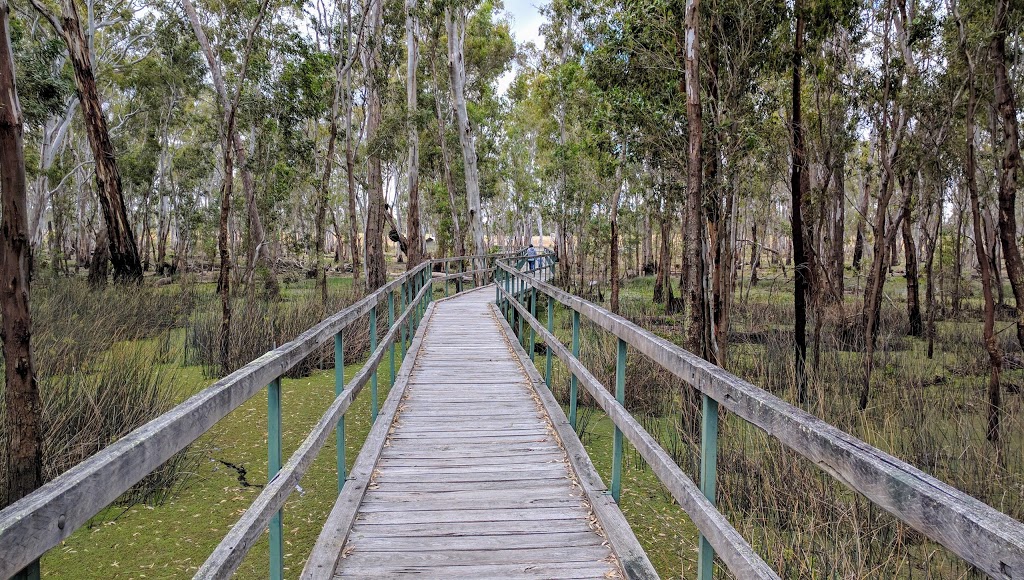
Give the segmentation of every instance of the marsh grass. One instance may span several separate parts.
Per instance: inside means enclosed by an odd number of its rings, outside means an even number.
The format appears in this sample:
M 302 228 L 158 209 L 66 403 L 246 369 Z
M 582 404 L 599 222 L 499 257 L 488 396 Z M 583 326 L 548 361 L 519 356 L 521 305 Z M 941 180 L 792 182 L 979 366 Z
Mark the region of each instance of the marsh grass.
M 174 366 L 181 353 L 173 338 L 174 330 L 192 306 L 188 291 L 169 292 L 143 288 L 127 293 L 119 289 L 93 290 L 83 280 L 45 277 L 35 284 L 33 295 L 33 352 L 43 409 L 43 478 L 47 482 L 172 407 L 181 397 Z M 158 503 L 183 485 L 194 461 L 187 451 L 180 452 L 117 500 L 117 504 Z M 0 421 L 0 441 L 6 441 L 6 426 Z M 6 444 L 0 446 L 0 464 L 5 463 Z M 6 487 L 6 477 L 0 477 L 0 497 Z M 5 411 L 0 398 L 0 414 Z
M 270 350 L 293 339 L 319 322 L 325 317 L 353 304 L 362 297 L 361 291 L 350 284 L 329 289 L 328 304 L 326 309 L 314 291 L 299 289 L 290 289 L 283 294 L 289 298 L 281 301 L 260 300 L 244 296 L 233 297 L 229 363 L 230 370 L 238 369 Z M 204 298 L 186 324 L 185 356 L 184 364 L 200 366 L 209 378 L 222 376 L 222 367 L 219 358 L 219 342 L 221 323 L 220 300 L 218 296 L 211 295 Z M 364 316 L 352 324 L 344 332 L 344 352 L 346 360 L 355 360 L 366 355 L 369 345 L 368 318 Z M 333 367 L 334 347 L 330 340 L 293 367 L 286 375 L 291 378 L 306 376 L 315 371 Z M 378 331 L 386 330 L 387 312 L 385 303 L 378 307 Z

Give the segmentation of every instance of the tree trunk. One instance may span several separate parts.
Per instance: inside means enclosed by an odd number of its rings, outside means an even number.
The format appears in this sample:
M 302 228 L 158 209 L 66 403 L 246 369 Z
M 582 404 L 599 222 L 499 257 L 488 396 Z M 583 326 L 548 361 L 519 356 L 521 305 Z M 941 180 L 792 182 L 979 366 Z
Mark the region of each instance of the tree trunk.
M 448 193 L 450 217 L 452 221 L 455 256 L 465 256 L 465 241 L 461 221 L 458 214 L 455 193 L 455 185 L 451 169 L 451 158 L 448 150 L 446 136 L 446 125 L 442 109 L 441 100 L 440 79 L 437 72 L 436 61 L 436 53 L 437 41 L 432 46 L 430 63 L 435 84 L 434 94 L 435 110 L 437 121 L 442 167 L 446 188 Z
M 661 303 L 665 301 L 665 287 L 671 284 L 670 278 L 671 254 L 669 240 L 671 233 L 671 220 L 670 213 L 666 210 L 659 216 L 660 228 L 660 237 L 659 256 L 657 268 L 657 274 L 654 289 L 653 301 L 656 303 Z
M 758 273 L 758 269 L 760 265 L 761 246 L 758 239 L 758 231 L 756 221 L 752 226 L 752 231 L 751 258 L 750 262 L 751 268 L 751 273 L 749 282 L 750 286 L 755 286 L 759 283 Z
M 324 317 L 327 313 L 328 303 L 328 291 L 327 270 L 323 263 L 324 245 L 326 234 L 326 216 L 330 202 L 330 181 L 333 167 L 338 130 L 338 120 L 342 90 L 343 76 L 342 44 L 340 39 L 336 51 L 335 76 L 330 114 L 327 151 L 324 161 L 324 167 L 317 199 L 315 231 L 316 238 L 314 246 L 315 256 L 314 265 L 316 272 L 316 284 L 319 290 Z M 340 247 L 340 236 L 337 243 Z M 333 219 L 334 212 L 330 211 Z
M 221 303 L 221 320 L 219 342 L 219 356 L 222 375 L 225 376 L 232 371 L 230 359 L 231 306 L 230 297 L 230 277 L 231 263 L 228 230 L 233 182 L 233 158 L 231 146 L 225 146 L 223 150 L 223 165 L 224 175 L 221 186 L 221 198 L 219 214 L 218 247 L 220 264 L 219 268 L 218 287 Z M 232 111 L 229 115 L 229 124 L 234 123 L 234 115 Z
M 963 274 L 962 270 L 963 266 L 963 229 L 964 215 L 963 211 L 956 211 L 957 220 L 956 233 L 954 238 L 953 259 L 954 272 L 953 273 L 953 286 L 951 298 L 951 309 L 954 316 L 958 315 L 960 312 L 962 297 L 962 290 L 961 283 Z M 961 202 L 963 197 L 961 194 Z
M 241 172 L 243 192 L 245 197 L 248 233 L 246 246 L 247 252 L 247 271 L 243 277 L 249 284 L 259 261 L 262 261 L 266 269 L 264 274 L 267 287 L 275 294 L 280 290 L 274 269 L 264 231 L 255 198 L 255 187 L 254 178 L 247 165 L 247 151 L 236 129 L 230 134 L 224 134 L 225 146 L 234 147 L 234 155 Z M 209 67 L 214 87 L 222 107 L 227 108 L 230 102 L 223 72 L 211 43 L 202 27 L 199 17 L 191 0 L 180 0 Z
M 792 136 L 793 140 L 791 185 L 792 195 L 791 214 L 794 266 L 794 291 L 795 373 L 799 405 L 805 406 L 807 402 L 807 384 L 805 371 L 806 351 L 806 294 L 809 284 L 810 274 L 804 239 L 803 209 L 806 163 L 801 112 L 801 73 L 804 29 L 804 17 L 801 0 L 796 0 L 794 10 L 796 18 L 794 48 L 792 64 Z
M 700 82 L 700 51 L 699 0 L 686 0 L 684 17 L 685 41 L 683 52 L 685 63 L 685 74 L 683 91 L 686 95 L 688 128 L 687 192 L 686 212 L 688 220 L 685 235 L 685 242 L 688 259 L 688 273 L 687 288 L 683 289 L 687 296 L 688 318 L 686 344 L 689 351 L 708 359 L 709 347 L 705 339 L 708 333 L 707 302 L 705 283 L 706 263 L 704 259 L 704 251 L 702 203 L 702 132 Z
M 919 338 L 923 333 L 923 322 L 920 304 L 917 248 L 912 229 L 913 225 L 912 217 L 913 191 L 915 183 L 915 177 L 911 176 L 903 180 L 903 186 L 906 190 L 905 197 L 906 201 L 903 206 L 902 234 L 905 256 L 905 277 L 907 289 L 907 307 L 909 327 L 908 334 Z
M 101 288 L 107 284 L 109 273 L 108 267 L 110 260 L 109 243 L 105 243 L 108 238 L 105 226 L 102 226 L 95 241 L 95 246 L 89 260 L 89 265 L 87 281 L 92 288 Z
M 610 252 L 610 283 L 611 287 L 610 306 L 610 311 L 615 314 L 619 314 L 620 308 L 620 278 L 619 263 L 620 255 L 618 221 L 618 209 L 621 199 L 621 195 L 624 185 L 623 172 L 626 159 L 626 143 L 620 143 L 619 163 L 616 167 L 616 186 L 613 191 L 610 216 L 611 241 Z M 541 243 L 543 243 L 543 232 L 541 232 Z
M 844 296 L 844 251 L 845 229 L 845 182 L 846 154 L 841 152 L 834 175 L 834 183 L 835 191 L 833 199 L 834 207 L 831 248 L 833 298 L 837 303 L 841 304 Z
M 941 230 L 941 225 L 944 218 L 944 196 L 940 190 L 936 203 L 937 207 L 935 228 L 929 237 L 927 249 L 926 264 L 926 300 L 928 312 L 927 328 L 928 346 L 927 357 L 932 360 L 934 354 L 935 320 L 935 312 L 936 304 L 934 286 L 934 260 L 936 248 L 940 242 Z
M 993 278 L 982 225 L 982 220 L 976 174 L 975 127 L 976 104 L 977 98 L 973 59 L 968 50 L 966 28 L 954 4 L 954 12 L 959 28 L 959 45 L 967 66 L 967 102 L 965 122 L 966 151 L 965 176 L 971 207 L 971 213 L 976 255 L 981 273 L 984 302 L 984 315 L 983 338 L 990 361 L 988 421 L 987 439 L 998 445 L 1000 437 L 1000 411 L 1001 403 L 1000 376 L 1002 361 L 1002 353 L 994 334 L 995 305 L 992 288 Z
M 354 103 L 353 93 L 352 66 L 347 66 L 345 73 L 346 117 L 345 133 L 346 149 L 345 159 L 346 163 L 347 195 L 347 210 L 349 230 L 349 241 L 352 264 L 353 282 L 356 287 L 360 278 L 359 230 L 356 209 L 355 155 L 352 134 L 352 122 Z M 351 42 L 351 28 L 352 19 L 351 2 L 346 2 L 347 21 L 349 25 L 349 37 Z M 363 40 L 359 39 L 356 44 L 360 46 Z M 354 55 L 350 62 L 356 61 Z
M 882 179 L 876 209 L 872 263 L 866 283 L 862 318 L 865 345 L 864 372 L 859 405 L 860 411 L 866 409 L 870 394 L 870 383 L 873 370 L 874 354 L 884 282 L 886 275 L 885 264 L 889 246 L 894 242 L 900 219 L 890 228 L 886 227 L 888 209 L 894 188 L 895 174 L 894 166 L 900 154 L 903 134 L 907 123 L 907 110 L 894 102 L 887 85 L 881 97 L 882 109 L 879 115 L 879 153 L 882 163 Z M 891 42 L 887 31 L 883 38 L 882 57 L 882 67 L 889 67 L 891 60 Z M 904 46 L 908 41 L 906 34 L 900 34 Z M 891 9 L 886 18 L 893 19 Z M 884 28 L 890 28 L 888 21 Z
M 416 122 L 418 107 L 417 80 L 419 56 L 417 0 L 406 0 L 406 15 L 407 75 L 406 82 L 408 115 L 407 120 L 409 155 L 408 186 L 409 200 L 406 234 L 408 238 L 407 248 L 408 252 L 407 269 L 412 270 L 425 260 L 424 247 L 421 231 L 419 200 L 419 178 L 418 174 L 419 162 L 419 130 Z
M 857 224 L 855 239 L 852 258 L 852 268 L 859 273 L 863 256 L 863 251 L 865 244 L 865 227 L 868 219 L 868 215 L 870 198 L 870 171 L 866 167 L 862 171 L 862 196 L 858 207 Z M 869 162 L 874 156 L 874 138 L 869 143 L 869 151 L 868 156 Z
M 0 37 L 4 43 L 0 50 L 0 186 L 2 211 L 0 215 L 0 272 L 3 282 L 0 286 L 0 311 L 3 323 L 0 329 L 5 365 L 5 427 L 7 435 L 6 474 L 6 494 L 0 506 L 10 505 L 42 485 L 43 450 L 42 445 L 42 404 L 34 370 L 31 345 L 32 321 L 30 306 L 31 254 L 28 223 L 27 185 L 23 141 L 23 121 L 17 95 L 7 0 L 0 0 Z
M 383 242 L 383 234 L 385 219 L 385 202 L 383 196 L 383 190 L 380 153 L 379 149 L 371 147 L 367 155 L 367 193 L 368 199 L 365 234 L 366 262 L 366 289 L 371 292 L 383 286 L 387 280 L 387 276 Z M 380 39 L 377 34 L 382 22 L 382 3 L 378 0 L 369 0 L 373 3 L 369 10 L 366 28 L 366 37 L 369 44 L 363 51 L 364 67 L 366 74 L 366 101 L 367 105 L 366 134 L 366 143 L 374 143 L 382 121 L 382 107 L 380 89 L 376 76 L 380 65 Z
M 1015 96 L 1007 74 L 1005 45 L 1008 23 L 1008 0 L 995 0 L 993 31 L 990 48 L 995 76 L 995 101 L 1000 117 L 1003 141 L 1002 169 L 999 175 L 999 233 L 1007 274 L 1015 298 L 1017 342 L 1024 348 L 1024 260 L 1017 244 L 1016 203 L 1017 175 L 1021 165 L 1020 140 Z
M 36 0 L 32 0 L 33 5 L 51 24 L 62 37 L 67 47 L 74 75 L 76 89 L 93 158 L 99 200 L 108 233 L 110 257 L 114 270 L 114 281 L 124 283 L 141 283 L 143 274 L 140 258 L 132 228 L 128 219 L 123 198 L 121 178 L 116 161 L 116 153 L 110 139 L 108 127 L 96 85 L 91 56 L 74 0 L 62 0 L 61 5 L 62 10 L 60 20 L 52 14 Z
M 449 73 L 454 101 L 459 138 L 463 154 L 469 222 L 474 244 L 474 254 L 481 255 L 487 253 L 484 244 L 478 171 L 474 132 L 469 119 L 465 95 L 466 75 L 463 51 L 464 47 L 466 17 L 465 8 L 455 8 L 456 14 L 452 14 L 453 8 L 445 8 L 445 22 L 448 38 Z M 483 268 L 483 259 L 477 262 L 477 268 Z

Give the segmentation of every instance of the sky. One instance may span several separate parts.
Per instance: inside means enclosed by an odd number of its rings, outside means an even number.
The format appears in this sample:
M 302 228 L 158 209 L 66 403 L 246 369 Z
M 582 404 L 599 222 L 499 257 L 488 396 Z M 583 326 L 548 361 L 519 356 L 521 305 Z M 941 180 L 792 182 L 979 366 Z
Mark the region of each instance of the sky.
M 539 8 L 546 0 L 504 0 L 505 11 L 511 15 L 513 23 L 512 31 L 518 45 L 531 41 L 539 47 L 543 47 L 543 39 L 539 33 L 539 28 L 544 21 L 544 17 L 539 13 Z M 498 79 L 498 94 L 504 94 L 514 78 L 515 72 L 514 68 Z

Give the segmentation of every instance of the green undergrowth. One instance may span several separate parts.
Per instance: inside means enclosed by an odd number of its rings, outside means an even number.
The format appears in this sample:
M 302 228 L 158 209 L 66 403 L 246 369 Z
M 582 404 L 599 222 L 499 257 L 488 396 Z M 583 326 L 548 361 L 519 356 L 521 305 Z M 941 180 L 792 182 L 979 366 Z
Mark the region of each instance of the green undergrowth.
M 627 445 L 623 457 L 622 485 L 619 506 L 631 528 L 657 571 L 662 578 L 696 578 L 698 532 L 686 513 L 676 503 L 655 475 L 633 448 Z M 612 448 L 614 426 L 602 412 L 587 422 L 582 440 L 592 462 L 607 486 L 611 482 Z
M 265 388 L 215 425 L 193 445 L 190 452 L 195 458 L 195 471 L 181 491 L 161 505 L 112 506 L 104 510 L 57 547 L 48 552 L 41 563 L 45 578 L 179 578 L 192 576 L 259 493 L 267 479 L 267 401 Z M 283 515 L 285 575 L 290 578 L 298 577 L 337 495 L 335 437 L 331 437 L 287 503 Z M 301 378 L 282 380 L 283 453 L 285 460 L 295 451 L 334 398 L 334 369 Z M 350 468 L 371 426 L 369 384 L 346 413 L 346 459 Z M 250 551 L 235 576 L 239 578 L 266 578 L 268 574 L 268 545 L 266 532 Z M 181 367 L 176 375 L 195 392 L 209 384 L 199 367 Z M 382 405 L 390 388 L 387 364 L 381 365 L 379 395 Z M 361 365 L 346 366 L 346 381 L 351 380 Z

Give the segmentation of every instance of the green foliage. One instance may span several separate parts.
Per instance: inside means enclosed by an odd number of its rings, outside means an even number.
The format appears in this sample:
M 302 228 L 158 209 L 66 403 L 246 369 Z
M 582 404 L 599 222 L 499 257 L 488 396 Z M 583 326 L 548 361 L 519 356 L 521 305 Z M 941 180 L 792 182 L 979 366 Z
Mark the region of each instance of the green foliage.
M 74 89 L 73 79 L 62 68 L 64 45 L 60 38 L 43 34 L 30 34 L 26 29 L 26 25 L 20 18 L 11 18 L 11 41 L 16 64 L 16 82 L 25 123 L 30 126 L 40 125 L 50 117 L 63 112 Z

